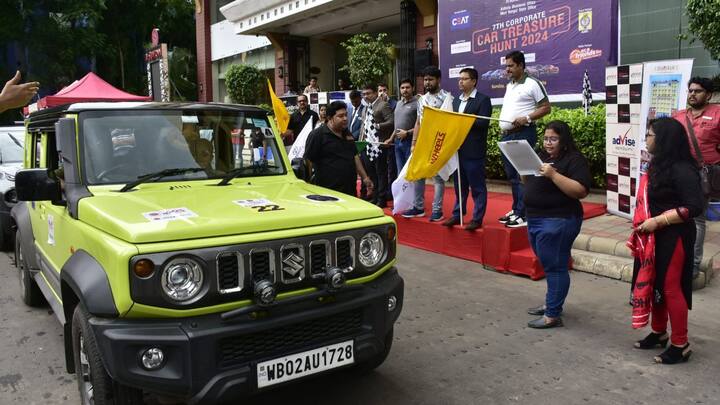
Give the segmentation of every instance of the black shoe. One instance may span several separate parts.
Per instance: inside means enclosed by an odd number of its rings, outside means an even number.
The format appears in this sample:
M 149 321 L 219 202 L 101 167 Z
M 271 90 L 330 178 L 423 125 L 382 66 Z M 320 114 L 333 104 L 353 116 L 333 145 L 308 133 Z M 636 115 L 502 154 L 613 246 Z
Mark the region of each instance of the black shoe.
M 443 226 L 450 227 L 460 224 L 460 220 L 458 217 L 454 217 L 454 216 L 450 218 L 449 218 L 442 223 Z
M 463 229 L 467 231 L 474 231 L 482 227 L 482 224 L 481 223 L 477 221 L 472 220 L 464 226 Z
M 657 347 L 665 348 L 668 342 L 668 336 L 666 331 L 660 334 L 652 332 L 643 339 L 639 341 L 635 342 L 634 347 L 638 349 L 648 350 L 649 349 L 653 349 Z
M 499 222 L 504 224 L 508 222 L 514 215 L 514 211 L 512 210 L 508 212 L 503 216 L 498 219 Z
M 545 314 L 545 306 L 544 304 L 539 306 L 531 308 L 528 309 L 527 312 L 529 315 L 542 316 Z
M 528 322 L 528 327 L 538 329 L 545 329 L 557 327 L 562 327 L 564 326 L 561 318 L 559 317 L 551 319 L 549 322 L 546 322 L 546 318 L 543 316 L 532 321 Z
M 687 343 L 682 347 L 672 345 L 662 353 L 654 358 L 656 363 L 665 364 L 676 364 L 682 362 L 687 362 L 692 354 L 692 350 L 689 349 L 689 343 Z

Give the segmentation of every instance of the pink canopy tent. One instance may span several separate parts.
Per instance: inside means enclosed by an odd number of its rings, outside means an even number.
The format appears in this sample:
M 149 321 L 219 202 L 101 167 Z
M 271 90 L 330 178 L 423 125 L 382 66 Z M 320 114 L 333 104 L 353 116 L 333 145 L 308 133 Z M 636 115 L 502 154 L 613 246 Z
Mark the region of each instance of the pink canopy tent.
M 147 96 L 140 96 L 128 93 L 118 89 L 108 83 L 92 72 L 90 72 L 82 78 L 77 80 L 54 95 L 44 97 L 38 101 L 37 107 L 41 109 L 70 103 L 92 101 L 151 101 L 151 97 Z

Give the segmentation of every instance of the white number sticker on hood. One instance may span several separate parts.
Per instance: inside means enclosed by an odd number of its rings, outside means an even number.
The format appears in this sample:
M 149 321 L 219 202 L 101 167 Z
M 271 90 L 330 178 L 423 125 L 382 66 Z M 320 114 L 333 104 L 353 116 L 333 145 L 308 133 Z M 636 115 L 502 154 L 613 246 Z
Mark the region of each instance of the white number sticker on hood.
M 152 222 L 165 221 L 169 221 L 187 218 L 197 217 L 197 214 L 184 207 L 179 208 L 173 208 L 143 213 L 143 216 L 148 220 Z
M 237 200 L 233 201 L 235 204 L 261 212 L 278 211 L 285 210 L 277 204 L 269 200 L 265 199 L 250 199 L 248 200 Z

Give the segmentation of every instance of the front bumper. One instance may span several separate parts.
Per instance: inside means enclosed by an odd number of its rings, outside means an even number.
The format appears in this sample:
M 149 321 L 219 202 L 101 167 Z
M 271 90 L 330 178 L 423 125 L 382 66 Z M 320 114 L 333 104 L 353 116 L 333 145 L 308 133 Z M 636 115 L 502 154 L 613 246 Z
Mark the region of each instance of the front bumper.
M 391 268 L 378 278 L 358 288 L 338 292 L 330 299 L 301 301 L 291 305 L 270 308 L 260 316 L 246 316 L 223 321 L 219 314 L 172 320 L 147 320 L 91 318 L 90 322 L 96 337 L 108 373 L 120 383 L 160 394 L 184 398 L 190 403 L 213 403 L 248 395 L 258 391 L 257 385 L 256 364 L 263 361 L 353 339 L 355 363 L 360 363 L 382 352 L 386 335 L 390 332 L 402 309 L 404 282 L 395 269 Z M 165 365 L 157 371 L 147 371 L 139 365 L 140 353 L 151 347 L 161 348 L 165 354 Z M 397 298 L 397 306 L 392 313 L 388 311 L 388 298 L 391 294 Z

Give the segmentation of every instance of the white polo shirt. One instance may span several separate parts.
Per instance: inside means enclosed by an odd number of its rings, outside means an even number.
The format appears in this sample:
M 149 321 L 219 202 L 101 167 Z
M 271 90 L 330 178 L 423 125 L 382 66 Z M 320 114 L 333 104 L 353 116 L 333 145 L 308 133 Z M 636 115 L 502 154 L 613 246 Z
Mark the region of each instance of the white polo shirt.
M 499 123 L 501 130 L 507 131 L 513 128 L 511 122 L 519 117 L 523 117 L 533 112 L 539 103 L 548 99 L 547 91 L 539 80 L 525 73 L 521 79 L 517 81 L 511 81 L 507 84 L 499 119 L 504 120 Z

